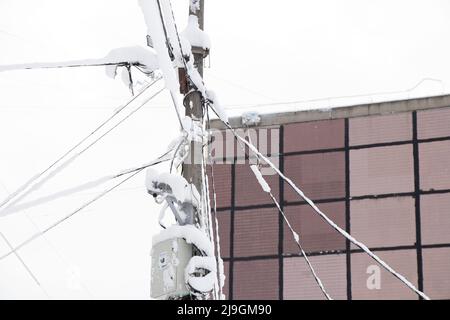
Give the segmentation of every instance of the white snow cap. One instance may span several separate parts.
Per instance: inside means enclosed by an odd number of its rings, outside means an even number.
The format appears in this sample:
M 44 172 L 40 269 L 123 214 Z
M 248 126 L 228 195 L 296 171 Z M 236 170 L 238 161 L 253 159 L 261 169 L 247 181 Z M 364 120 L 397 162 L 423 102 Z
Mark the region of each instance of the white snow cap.
M 190 260 L 185 270 L 185 277 L 186 283 L 197 291 L 205 293 L 212 291 L 217 281 L 217 274 L 216 262 L 215 257 L 194 256 Z M 203 276 L 195 276 L 195 273 L 200 269 L 204 269 L 210 272 Z
M 112 50 L 105 56 L 104 61 L 108 63 L 113 63 L 128 62 L 134 64 L 138 63 L 142 65 L 147 69 L 151 71 L 158 69 L 158 63 L 156 53 L 152 48 L 139 46 L 132 46 L 130 47 L 125 47 L 117 48 Z
M 157 244 L 170 239 L 181 238 L 185 239 L 187 243 L 193 244 L 200 250 L 204 252 L 207 256 L 212 257 L 214 256 L 214 247 L 212 243 L 208 238 L 205 233 L 198 229 L 192 225 L 178 226 L 180 225 L 174 225 L 162 231 L 153 237 L 152 242 L 153 246 Z
M 194 205 L 198 205 L 198 199 L 200 199 L 200 195 L 195 187 L 196 186 L 189 184 L 185 178 L 178 174 L 173 174 L 165 172 L 160 174 L 155 170 L 148 167 L 146 175 L 146 184 L 147 190 L 151 192 L 158 191 L 156 184 L 166 184 L 170 189 L 171 193 L 180 203 L 189 202 Z
M 208 50 L 211 48 L 211 42 L 209 37 L 207 33 L 200 29 L 198 21 L 198 17 L 194 15 L 190 15 L 188 20 L 188 24 L 186 28 L 182 33 L 181 36 L 188 40 L 192 47 L 199 47 Z
M 200 10 L 200 0 L 190 0 L 190 10 L 191 12 L 195 12 L 199 10 Z

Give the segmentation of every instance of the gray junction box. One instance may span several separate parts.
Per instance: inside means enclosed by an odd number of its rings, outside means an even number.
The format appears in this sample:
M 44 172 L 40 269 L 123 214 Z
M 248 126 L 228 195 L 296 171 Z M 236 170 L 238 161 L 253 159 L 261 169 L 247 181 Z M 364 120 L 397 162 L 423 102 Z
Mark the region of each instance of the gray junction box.
M 185 269 L 194 253 L 195 248 L 192 244 L 188 244 L 184 238 L 174 238 L 157 243 L 153 246 L 151 256 L 151 297 L 155 299 L 177 299 L 189 295 L 190 292 L 185 282 Z

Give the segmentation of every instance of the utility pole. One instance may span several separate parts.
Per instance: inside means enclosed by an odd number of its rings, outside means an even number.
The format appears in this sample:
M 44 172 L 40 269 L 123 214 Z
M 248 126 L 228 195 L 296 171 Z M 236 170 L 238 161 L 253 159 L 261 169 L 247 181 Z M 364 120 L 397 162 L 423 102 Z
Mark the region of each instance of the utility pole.
M 184 67 L 190 69 L 178 68 L 180 93 L 184 95 L 183 103 L 185 108 L 185 116 L 191 119 L 191 128 L 182 128 L 186 130 L 193 130 L 193 136 L 187 135 L 185 141 L 189 146 L 189 152 L 186 159 L 183 154 L 182 177 L 176 174 L 154 176 L 151 171 L 147 176 L 147 191 L 160 201 L 167 202 L 160 213 L 160 223 L 164 229 L 153 239 L 152 252 L 152 274 L 151 297 L 158 298 L 185 300 L 193 300 L 207 298 L 212 292 L 214 297 L 218 295 L 216 278 L 219 269 L 216 262 L 212 235 L 211 222 L 208 222 L 209 213 L 203 204 L 205 199 L 201 197 L 205 194 L 203 177 L 204 159 L 205 154 L 203 137 L 198 139 L 199 132 L 204 130 L 205 98 L 190 77 L 193 71 L 203 77 L 203 61 L 209 52 L 209 48 L 192 46 L 191 52 L 181 58 L 194 60 L 184 61 Z M 189 13 L 189 23 L 196 31 L 204 29 L 204 0 L 190 0 Z M 177 225 L 164 226 L 161 222 L 167 208 L 171 209 L 177 221 Z M 160 0 L 155 0 L 159 7 L 162 14 Z M 158 45 L 162 48 L 162 42 L 159 37 Z M 183 49 L 180 44 L 180 51 L 184 55 Z M 166 31 L 166 44 L 169 42 Z M 192 71 L 192 64 L 197 69 Z M 199 80 L 196 73 L 194 79 Z M 198 27 L 192 24 L 198 22 Z M 155 10 L 156 6 L 150 9 Z M 203 281 L 198 281 L 201 277 Z
M 198 190 L 202 190 L 202 158 L 203 154 L 202 143 L 194 141 L 191 143 L 190 154 L 182 168 L 183 177 L 189 182 L 195 185 Z M 185 107 L 185 115 L 193 120 L 197 122 L 201 121 L 204 114 L 202 99 L 200 91 L 192 90 L 186 97 L 184 101 Z M 194 64 L 197 68 L 199 73 L 203 78 L 203 60 L 208 55 L 208 51 L 200 47 L 192 47 L 192 51 L 194 58 Z M 197 16 L 200 30 L 204 30 L 204 0 L 199 0 L 199 9 L 197 10 L 191 6 L 189 9 L 189 15 Z M 196 213 L 194 216 L 198 222 L 201 213 Z M 189 86 L 188 90 L 194 89 Z

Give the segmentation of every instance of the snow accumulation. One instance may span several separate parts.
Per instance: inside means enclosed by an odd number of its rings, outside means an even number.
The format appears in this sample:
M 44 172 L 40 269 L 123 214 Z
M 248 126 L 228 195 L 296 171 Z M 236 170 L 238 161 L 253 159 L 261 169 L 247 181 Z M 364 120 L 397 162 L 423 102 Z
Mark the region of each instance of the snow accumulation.
M 190 15 L 188 21 L 187 27 L 185 29 L 180 35 L 185 38 L 189 42 L 192 47 L 198 47 L 202 48 L 206 50 L 210 50 L 211 46 L 211 42 L 209 37 L 207 33 L 200 29 L 198 19 L 198 17 L 194 15 Z
M 190 0 L 190 10 L 191 12 L 195 12 L 199 10 L 200 10 L 200 0 Z
M 241 119 L 242 125 L 247 126 L 255 126 L 259 124 L 261 120 L 259 113 L 255 112 L 247 112 L 242 114 Z
M 200 196 L 195 186 L 187 182 L 185 178 L 178 174 L 173 174 L 165 172 L 160 174 L 154 169 L 148 168 L 146 175 L 146 186 L 148 191 L 153 193 L 157 193 L 162 190 L 157 186 L 166 185 L 167 189 L 162 191 L 169 193 L 176 198 L 179 203 L 184 203 L 188 202 L 193 204 L 194 206 L 198 205 L 198 199 L 200 199 Z
M 212 291 L 217 281 L 216 273 L 217 273 L 215 257 L 193 256 L 190 260 L 188 264 L 185 269 L 185 277 L 186 283 L 196 290 L 204 293 Z M 194 274 L 202 269 L 209 271 L 206 275 L 198 277 Z
M 198 229 L 193 225 L 186 225 L 184 226 L 174 225 L 162 231 L 153 237 L 152 242 L 153 246 L 164 241 L 176 238 L 182 238 L 186 240 L 186 242 L 194 245 L 200 250 L 204 252 L 207 256 L 212 257 L 214 256 L 214 247 L 212 243 L 208 238 L 205 233 Z
M 271 192 L 271 188 L 270 187 L 267 183 L 259 169 L 257 165 L 253 165 L 250 167 L 262 188 L 264 192 L 269 193 Z
M 197 121 L 194 121 L 192 118 L 188 117 L 184 117 L 182 120 L 184 130 L 187 135 L 187 138 L 186 136 L 187 141 L 205 142 L 205 138 L 207 138 L 206 133 L 203 129 L 201 123 Z

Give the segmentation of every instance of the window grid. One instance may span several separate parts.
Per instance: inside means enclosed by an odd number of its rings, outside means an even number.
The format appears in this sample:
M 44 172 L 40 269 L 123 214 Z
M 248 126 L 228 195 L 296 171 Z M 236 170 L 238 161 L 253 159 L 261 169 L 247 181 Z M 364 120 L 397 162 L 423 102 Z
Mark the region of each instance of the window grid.
M 335 148 L 285 153 L 283 149 L 284 139 L 284 125 L 280 126 L 280 148 L 279 157 L 280 171 L 285 172 L 284 166 L 286 157 L 297 155 L 335 152 L 340 151 L 345 153 L 345 197 L 334 199 L 325 199 L 313 200 L 318 203 L 324 203 L 340 201 L 345 202 L 345 227 L 347 231 L 351 232 L 350 205 L 352 200 L 377 199 L 403 197 L 413 197 L 415 202 L 416 243 L 412 245 L 377 247 L 370 248 L 375 252 L 380 252 L 402 250 L 415 250 L 417 254 L 417 277 L 419 290 L 423 290 L 424 286 L 423 267 L 423 260 L 422 253 L 423 249 L 450 248 L 450 243 L 428 244 L 422 244 L 421 233 L 421 213 L 420 200 L 422 195 L 437 194 L 445 194 L 450 193 L 450 189 L 442 190 L 420 190 L 420 168 L 419 149 L 421 144 L 439 141 L 450 141 L 450 136 L 422 139 L 418 138 L 418 112 L 413 110 L 412 115 L 412 140 L 376 143 L 367 145 L 361 145 L 349 146 L 349 129 L 351 125 L 349 118 L 345 118 L 344 137 L 345 144 L 343 148 Z M 413 150 L 414 188 L 412 192 L 395 193 L 375 195 L 370 194 L 354 197 L 350 196 L 350 151 L 354 150 L 393 146 L 411 145 Z M 234 257 L 234 234 L 235 212 L 254 209 L 275 208 L 275 204 L 236 206 L 235 198 L 236 186 L 236 171 L 235 164 L 231 164 L 231 200 L 230 207 L 220 207 L 217 211 L 230 211 L 231 218 L 230 235 L 230 256 L 223 259 L 228 263 L 229 275 L 228 283 L 229 287 L 229 299 L 233 299 L 233 288 L 236 284 L 233 280 L 233 264 L 237 261 L 253 261 L 278 259 L 278 285 L 279 299 L 283 299 L 283 291 L 284 273 L 283 260 L 302 256 L 298 254 L 287 254 L 283 252 L 284 232 L 284 221 L 280 213 L 279 220 L 278 254 L 263 256 Z M 364 252 L 359 249 L 352 249 L 347 239 L 345 250 L 306 253 L 310 256 L 315 256 L 341 254 L 346 254 L 347 299 L 352 299 L 352 286 L 351 263 L 352 254 Z M 305 204 L 305 201 L 287 202 L 284 197 L 284 182 L 280 177 L 279 192 L 279 200 L 282 208 Z

